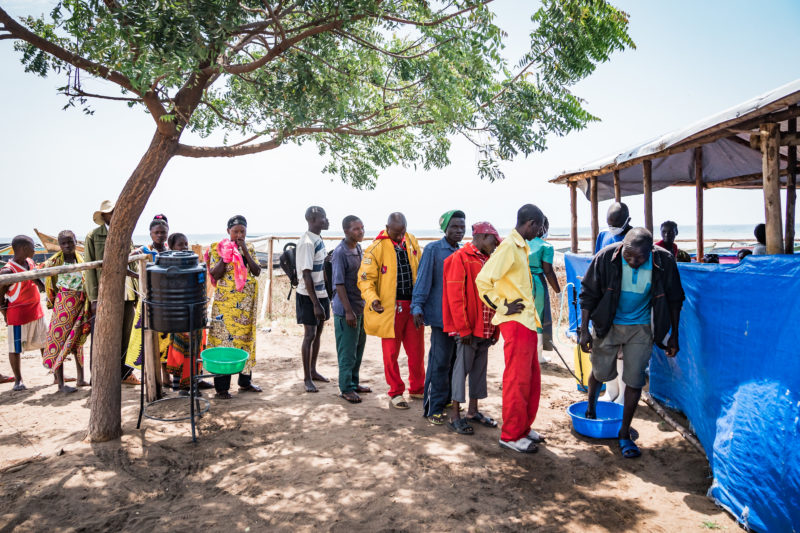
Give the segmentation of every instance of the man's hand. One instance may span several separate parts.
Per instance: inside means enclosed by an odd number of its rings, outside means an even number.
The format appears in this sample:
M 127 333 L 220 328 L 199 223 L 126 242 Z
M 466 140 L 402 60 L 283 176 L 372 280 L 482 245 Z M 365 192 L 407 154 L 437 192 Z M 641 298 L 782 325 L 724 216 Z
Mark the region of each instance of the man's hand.
M 678 339 L 677 335 L 671 335 L 667 343 L 667 347 L 664 353 L 669 357 L 675 357 L 679 350 L 679 346 Z
M 469 334 L 470 335 L 463 336 L 459 336 L 459 339 L 462 345 L 467 346 L 471 346 L 473 341 L 473 335 Z
M 509 303 L 506 299 L 505 304 L 507 310 L 505 315 L 512 315 L 520 313 L 524 310 L 525 306 L 521 303 L 523 298 L 519 298 Z
M 371 304 L 371 308 L 376 312 L 381 315 L 384 311 L 384 309 L 381 304 L 380 300 L 376 299 Z
M 315 316 L 319 323 L 320 322 L 324 322 L 325 320 L 325 311 L 321 303 L 317 300 L 314 306 L 314 312 Z
M 346 311 L 345 316 L 346 322 L 350 327 L 355 328 L 357 327 L 357 318 L 355 314 L 351 311 Z
M 579 340 L 581 349 L 586 353 L 590 353 L 592 350 L 592 339 L 591 335 L 588 330 L 588 328 L 581 328 Z
M 413 318 L 413 321 L 416 328 L 424 327 L 424 321 L 422 313 L 412 314 Z

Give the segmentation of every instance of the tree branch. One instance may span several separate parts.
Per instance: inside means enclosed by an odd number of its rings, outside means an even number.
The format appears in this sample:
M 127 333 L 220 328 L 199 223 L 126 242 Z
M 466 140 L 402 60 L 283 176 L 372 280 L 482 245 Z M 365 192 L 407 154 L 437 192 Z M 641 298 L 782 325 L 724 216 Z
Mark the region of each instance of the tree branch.
M 402 24 L 426 27 L 435 27 L 451 19 L 467 12 L 473 11 L 475 9 L 480 5 L 485 5 L 492 2 L 494 0 L 485 0 L 476 5 L 453 13 L 433 21 L 422 22 L 396 17 L 389 15 L 372 14 L 371 16 L 385 20 Z

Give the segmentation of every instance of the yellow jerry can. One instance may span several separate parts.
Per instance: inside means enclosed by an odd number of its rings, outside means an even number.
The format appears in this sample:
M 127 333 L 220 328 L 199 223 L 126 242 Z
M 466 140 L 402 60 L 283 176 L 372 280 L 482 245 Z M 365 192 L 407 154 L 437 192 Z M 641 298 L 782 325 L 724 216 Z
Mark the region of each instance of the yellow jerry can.
M 580 344 L 576 344 L 574 348 L 574 362 L 575 374 L 580 380 L 577 385 L 577 389 L 581 391 L 586 392 L 588 389 L 589 378 L 591 374 L 591 367 L 590 354 L 581 349 Z

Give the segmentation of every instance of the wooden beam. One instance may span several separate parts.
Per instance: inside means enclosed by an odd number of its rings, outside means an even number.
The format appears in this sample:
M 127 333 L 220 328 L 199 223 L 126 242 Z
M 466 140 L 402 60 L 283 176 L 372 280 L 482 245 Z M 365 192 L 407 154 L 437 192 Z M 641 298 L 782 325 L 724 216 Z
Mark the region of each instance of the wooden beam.
M 597 178 L 593 177 L 590 182 L 591 222 L 592 242 L 596 242 L 599 234 L 598 196 L 597 188 L 598 184 Z
M 578 253 L 578 236 L 577 227 L 578 223 L 577 212 L 577 182 L 569 182 L 570 198 L 571 220 L 570 226 L 571 244 L 571 249 L 572 253 Z
M 786 197 L 785 236 L 784 249 L 784 253 L 789 254 L 794 254 L 794 249 L 795 229 L 796 193 L 797 158 L 797 146 L 790 146 L 788 150 Z M 797 119 L 793 118 L 788 121 L 788 135 L 797 135 Z
M 800 136 L 795 132 L 788 132 L 780 133 L 779 146 L 795 146 L 800 145 Z M 761 140 L 760 133 L 754 133 L 750 135 L 750 146 L 757 150 L 761 150 Z M 793 118 L 792 120 L 797 120 Z
M 652 234 L 653 230 L 653 222 L 652 199 L 652 161 L 648 159 L 643 161 L 643 182 L 644 204 L 644 210 L 645 226 Z
M 55 275 L 67 273 L 78 272 L 95 269 L 102 267 L 103 261 L 99 260 L 90 262 L 67 264 L 55 267 L 43 268 L 38 268 L 35 270 L 13 274 L 0 274 L 0 286 L 10 285 L 22 281 L 38 279 L 43 279 Z M 149 254 L 138 254 L 129 256 L 128 262 L 134 262 L 140 259 L 150 257 Z
M 621 202 L 621 192 L 620 181 L 619 170 L 615 169 L 613 172 L 613 180 L 614 186 L 615 202 Z
M 779 254 L 783 252 L 782 218 L 780 192 L 779 161 L 779 142 L 780 138 L 779 123 L 767 123 L 760 126 L 762 158 L 762 174 L 765 209 L 766 233 L 766 242 L 767 254 Z
M 702 146 L 694 148 L 694 163 L 696 195 L 696 247 L 697 251 L 696 256 L 697 262 L 703 262 L 704 252 L 704 229 L 703 225 L 704 211 L 703 163 L 702 150 Z
M 696 147 L 711 143 L 722 138 L 731 137 L 735 132 L 731 128 L 743 132 L 758 128 L 759 124 L 765 122 L 782 122 L 800 116 L 800 106 L 792 106 L 787 109 L 759 116 L 734 125 L 729 125 L 732 121 L 719 124 L 690 137 L 667 149 L 643 156 L 631 159 L 620 164 L 611 163 L 600 168 L 561 176 L 549 181 L 553 183 L 564 183 L 568 181 L 577 181 L 610 173 L 615 169 L 623 169 L 637 165 L 648 159 L 659 158 L 687 151 Z

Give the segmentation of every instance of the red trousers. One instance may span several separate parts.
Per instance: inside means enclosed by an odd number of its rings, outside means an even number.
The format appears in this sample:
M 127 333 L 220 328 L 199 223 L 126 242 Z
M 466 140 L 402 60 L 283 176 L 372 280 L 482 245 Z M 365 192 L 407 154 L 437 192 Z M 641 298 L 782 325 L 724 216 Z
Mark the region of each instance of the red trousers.
M 503 374 L 502 407 L 503 424 L 500 438 L 504 441 L 514 441 L 527 436 L 538 411 L 541 387 L 541 376 L 537 353 L 537 333 L 516 321 L 509 321 L 499 325 L 504 342 L 505 369 Z
M 382 338 L 382 347 L 385 376 L 390 389 L 389 396 L 394 397 L 402 394 L 405 390 L 405 385 L 401 377 L 398 360 L 401 344 L 405 350 L 408 358 L 409 375 L 409 391 L 413 394 L 422 394 L 424 390 L 425 375 L 424 360 L 424 327 L 416 328 L 410 310 L 410 301 L 397 301 L 394 326 L 395 338 Z

